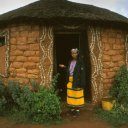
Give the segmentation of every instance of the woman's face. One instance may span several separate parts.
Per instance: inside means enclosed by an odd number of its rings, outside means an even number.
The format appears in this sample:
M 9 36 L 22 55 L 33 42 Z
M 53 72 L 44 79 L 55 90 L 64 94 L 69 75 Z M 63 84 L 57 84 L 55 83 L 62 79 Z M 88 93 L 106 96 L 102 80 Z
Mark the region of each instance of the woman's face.
M 71 53 L 71 55 L 73 59 L 77 59 L 78 57 L 78 53 Z

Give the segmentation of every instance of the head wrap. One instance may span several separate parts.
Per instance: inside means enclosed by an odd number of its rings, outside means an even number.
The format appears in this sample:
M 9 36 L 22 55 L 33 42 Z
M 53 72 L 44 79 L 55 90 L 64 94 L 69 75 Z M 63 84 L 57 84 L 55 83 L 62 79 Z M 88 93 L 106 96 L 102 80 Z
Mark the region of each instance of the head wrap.
M 72 49 L 71 48 L 71 53 L 79 53 L 79 50 L 76 48 Z

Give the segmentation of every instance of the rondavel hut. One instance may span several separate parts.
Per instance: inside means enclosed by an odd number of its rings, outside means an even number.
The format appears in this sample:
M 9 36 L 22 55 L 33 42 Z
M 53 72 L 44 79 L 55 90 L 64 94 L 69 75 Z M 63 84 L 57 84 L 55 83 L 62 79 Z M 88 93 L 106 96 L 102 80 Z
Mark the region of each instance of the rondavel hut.
M 48 84 L 51 80 L 53 75 L 59 72 L 58 63 L 67 63 L 70 58 L 70 48 L 79 48 L 80 52 L 85 58 L 86 74 L 85 80 L 86 82 L 85 95 L 86 101 L 90 101 L 92 104 L 96 104 L 102 98 L 108 95 L 108 91 L 112 85 L 113 78 L 117 71 L 121 65 L 128 65 L 128 18 L 108 10 L 90 5 L 76 3 L 66 0 L 41 0 L 9 12 L 2 15 L 0 15 L 0 75 L 6 80 L 18 80 L 21 84 L 25 83 L 29 83 L 30 80 L 33 79 L 45 86 L 48 86 Z M 65 90 L 65 74 L 61 74 L 61 84 L 58 88 L 61 90 Z

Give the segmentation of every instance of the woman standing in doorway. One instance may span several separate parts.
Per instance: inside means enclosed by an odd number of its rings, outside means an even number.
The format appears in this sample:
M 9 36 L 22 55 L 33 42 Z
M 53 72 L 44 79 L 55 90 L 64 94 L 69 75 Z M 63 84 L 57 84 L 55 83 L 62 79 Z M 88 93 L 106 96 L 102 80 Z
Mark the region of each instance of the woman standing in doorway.
M 68 67 L 67 68 L 64 64 L 60 64 L 59 67 L 67 69 L 69 81 L 67 85 L 67 104 L 73 108 L 71 110 L 73 114 L 78 114 L 80 112 L 79 108 L 83 106 L 84 106 L 85 102 L 84 97 L 85 79 L 85 70 L 83 60 L 83 58 L 80 58 L 78 49 L 76 48 L 71 50 L 71 54 L 72 60 L 70 62 Z

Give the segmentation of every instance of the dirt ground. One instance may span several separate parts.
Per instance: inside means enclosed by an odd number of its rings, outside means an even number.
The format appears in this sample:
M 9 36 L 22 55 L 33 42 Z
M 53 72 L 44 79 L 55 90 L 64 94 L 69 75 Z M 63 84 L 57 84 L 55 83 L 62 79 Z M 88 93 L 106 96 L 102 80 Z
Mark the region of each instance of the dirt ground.
M 81 112 L 79 116 L 75 117 L 74 117 L 67 113 L 63 114 L 64 121 L 59 124 L 55 125 L 44 125 L 28 124 L 17 124 L 6 119 L 2 117 L 0 117 L 0 128 L 113 128 L 113 127 L 101 120 L 97 118 L 94 112 L 86 110 L 81 110 Z M 123 128 L 128 128 L 128 126 L 123 126 L 125 127 L 120 127 Z

